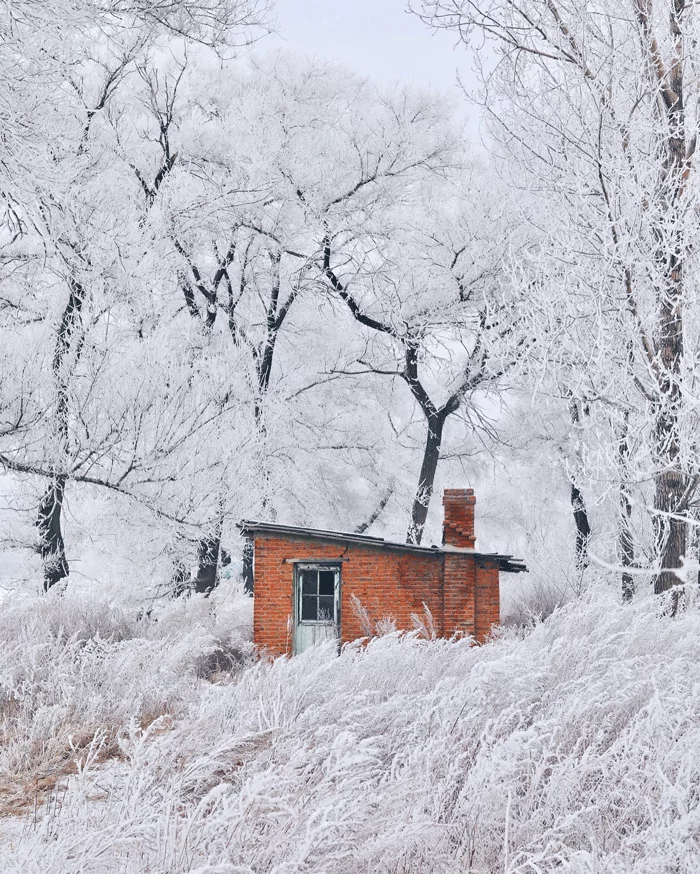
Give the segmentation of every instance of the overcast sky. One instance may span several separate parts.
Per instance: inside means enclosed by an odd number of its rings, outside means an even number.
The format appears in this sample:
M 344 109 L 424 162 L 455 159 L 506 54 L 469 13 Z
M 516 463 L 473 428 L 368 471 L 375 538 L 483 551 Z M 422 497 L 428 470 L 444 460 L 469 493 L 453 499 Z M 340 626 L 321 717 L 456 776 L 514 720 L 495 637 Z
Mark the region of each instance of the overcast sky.
M 463 46 L 455 46 L 455 37 L 445 32 L 434 33 L 415 16 L 406 13 L 404 0 L 277 0 L 276 9 L 279 35 L 265 41 L 266 46 L 285 45 L 291 50 L 338 61 L 360 73 L 386 83 L 398 80 L 420 86 L 433 86 L 446 91 L 464 103 L 456 85 L 458 68 L 465 83 L 472 81 L 470 60 Z M 469 116 L 474 111 L 464 104 L 464 114 Z

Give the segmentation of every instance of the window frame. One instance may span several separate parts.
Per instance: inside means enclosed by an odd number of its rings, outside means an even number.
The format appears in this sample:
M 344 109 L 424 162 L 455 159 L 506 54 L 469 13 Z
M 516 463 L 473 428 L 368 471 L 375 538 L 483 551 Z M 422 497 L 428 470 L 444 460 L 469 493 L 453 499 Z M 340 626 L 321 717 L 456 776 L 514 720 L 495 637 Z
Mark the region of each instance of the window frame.
M 324 625 L 334 625 L 340 630 L 341 617 L 342 562 L 334 560 L 321 561 L 305 560 L 294 563 L 293 608 L 293 613 L 295 625 L 315 626 Z M 334 591 L 333 596 L 335 617 L 330 620 L 323 619 L 305 620 L 301 618 L 302 597 L 301 572 L 305 570 L 313 570 L 318 572 L 324 570 L 331 570 L 337 573 L 337 588 L 334 582 Z

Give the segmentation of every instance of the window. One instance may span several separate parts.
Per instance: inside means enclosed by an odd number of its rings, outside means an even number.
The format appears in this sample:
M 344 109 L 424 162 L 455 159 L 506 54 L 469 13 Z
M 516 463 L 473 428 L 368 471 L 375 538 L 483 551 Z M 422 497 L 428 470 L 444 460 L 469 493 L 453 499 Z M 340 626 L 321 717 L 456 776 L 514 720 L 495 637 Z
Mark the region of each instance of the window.
M 331 623 L 337 622 L 338 618 L 337 600 L 340 569 L 336 567 L 326 566 L 307 566 L 298 567 L 298 583 L 297 587 L 298 595 L 297 611 L 298 621 L 304 623 L 309 622 L 316 623 L 320 622 Z

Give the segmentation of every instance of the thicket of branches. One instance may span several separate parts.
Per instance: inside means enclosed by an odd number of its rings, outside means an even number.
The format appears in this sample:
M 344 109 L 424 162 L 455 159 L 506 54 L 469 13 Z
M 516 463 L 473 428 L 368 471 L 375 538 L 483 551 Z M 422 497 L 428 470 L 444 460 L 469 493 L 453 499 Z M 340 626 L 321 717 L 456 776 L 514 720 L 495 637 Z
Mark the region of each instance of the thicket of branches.
M 580 574 L 592 561 L 620 570 L 625 598 L 647 576 L 659 593 L 694 576 L 698 548 L 696 363 L 698 359 L 696 256 L 697 11 L 694 4 L 626 0 L 622 16 L 599 4 L 535 0 L 485 4 L 440 0 L 413 4 L 429 25 L 457 31 L 482 66 L 480 100 L 488 122 L 491 156 L 473 157 L 450 106 L 438 95 L 397 86 L 383 89 L 327 62 L 249 52 L 271 25 L 271 4 L 249 0 L 144 4 L 58 0 L 50 7 L 21 2 L 4 7 L 0 72 L 2 91 L 0 278 L 1 359 L 0 460 L 11 497 L 3 514 L 14 523 L 5 545 L 39 553 L 46 589 L 69 576 L 72 529 L 97 540 L 89 519 L 109 505 L 115 533 L 137 525 L 161 562 L 160 582 L 210 591 L 238 519 L 249 515 L 366 531 L 372 524 L 421 543 L 441 468 L 474 482 L 490 464 L 507 484 L 513 467 L 531 466 L 533 478 L 562 484 L 550 505 L 560 514 L 560 495 L 569 492 L 568 539 L 551 547 L 574 555 Z M 534 548 L 535 524 L 526 523 L 525 549 Z
M 49 58 L 33 41 L 31 6 L 11 21 L 14 55 L 36 71 L 36 84 L 20 77 L 14 107 L 37 86 L 44 102 L 30 103 L 6 144 L 2 254 L 3 375 L 0 462 L 10 474 L 24 518 L 34 517 L 35 535 L 19 529 L 13 545 L 35 546 L 42 560 L 47 589 L 69 576 L 66 507 L 92 500 L 114 500 L 116 529 L 128 513 L 140 518 L 171 562 L 171 583 L 209 591 L 216 581 L 222 543 L 240 517 L 284 514 L 287 520 L 367 530 L 392 499 L 411 540 L 421 541 L 448 418 L 462 421 L 462 433 L 488 433 L 475 398 L 489 394 L 518 360 L 511 317 L 518 303 L 501 288 L 501 258 L 514 236 L 501 209 L 487 202 L 484 180 L 446 104 L 438 95 L 399 87 L 383 90 L 332 65 L 278 54 L 244 63 L 230 57 L 231 46 L 263 33 L 266 19 L 259 4 L 186 5 L 193 19 L 153 8 L 73 8 Z
M 573 436 L 570 460 L 574 509 L 578 511 L 579 557 L 586 564 L 589 532 L 581 484 L 587 480 L 595 501 L 605 490 L 617 505 L 616 562 L 627 569 L 622 578 L 625 597 L 632 597 L 636 571 L 652 568 L 657 593 L 675 587 L 696 571 L 698 484 L 697 425 L 698 300 L 697 263 L 698 184 L 696 166 L 699 97 L 697 40 L 700 24 L 697 5 L 680 0 L 626 0 L 613 10 L 604 1 L 536 0 L 480 3 L 461 0 L 424 0 L 413 7 L 430 25 L 455 31 L 463 42 L 480 44 L 482 95 L 498 152 L 511 169 L 511 182 L 529 193 L 540 238 L 530 257 L 514 267 L 521 285 L 528 288 L 534 305 L 529 316 L 539 353 L 533 357 L 570 411 Z

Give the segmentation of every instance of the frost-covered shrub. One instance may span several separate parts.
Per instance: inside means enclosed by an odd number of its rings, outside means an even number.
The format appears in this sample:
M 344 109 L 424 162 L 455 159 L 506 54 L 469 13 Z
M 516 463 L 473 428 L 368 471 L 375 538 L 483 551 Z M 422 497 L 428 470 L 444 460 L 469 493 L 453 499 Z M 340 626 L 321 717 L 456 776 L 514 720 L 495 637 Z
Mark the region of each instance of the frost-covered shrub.
M 550 581 L 545 579 L 536 579 L 532 581 L 527 580 L 503 603 L 501 613 L 501 624 L 505 627 L 513 627 L 528 628 L 546 619 L 553 614 L 555 610 L 572 600 L 576 594 L 571 587 L 554 584 Z
M 177 715 L 185 710 L 198 690 L 198 677 L 208 673 L 201 668 L 216 653 L 237 652 L 237 658 L 218 668 L 230 670 L 250 658 L 250 600 L 230 584 L 208 599 L 197 597 L 184 602 L 165 602 L 154 607 L 148 615 L 134 603 L 116 604 L 98 593 L 50 593 L 49 597 L 29 596 L 4 601 L 0 613 L 0 812 L 32 804 L 63 775 L 73 770 L 75 757 L 99 738 L 100 759 L 116 754 L 119 734 L 132 722 L 145 727 L 163 715 Z
M 559 608 L 581 597 L 592 590 L 604 589 L 612 584 L 615 588 L 619 587 L 619 575 L 596 568 L 588 568 L 585 573 L 574 565 L 564 568 L 560 574 L 555 575 L 546 568 L 535 566 L 530 574 L 524 575 L 505 574 L 501 578 L 501 626 L 527 629 L 548 618 Z

